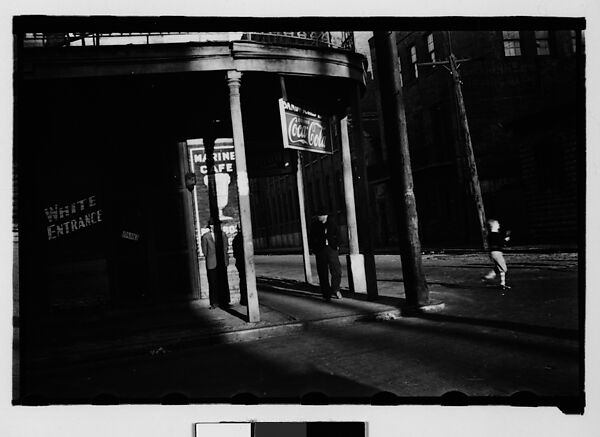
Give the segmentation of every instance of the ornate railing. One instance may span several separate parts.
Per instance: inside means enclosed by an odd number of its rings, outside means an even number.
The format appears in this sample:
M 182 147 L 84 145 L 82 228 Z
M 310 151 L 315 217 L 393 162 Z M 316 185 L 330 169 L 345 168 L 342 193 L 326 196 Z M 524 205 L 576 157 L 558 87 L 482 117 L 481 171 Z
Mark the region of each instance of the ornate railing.
M 353 32 L 348 31 L 322 32 L 299 31 L 297 32 L 155 32 L 131 33 L 25 33 L 22 41 L 23 47 L 51 47 L 84 46 L 119 45 L 134 44 L 149 44 L 218 41 L 231 41 L 240 40 L 253 41 L 270 44 L 287 45 L 299 45 L 319 47 L 331 47 L 354 51 L 354 43 Z
M 353 32 L 248 32 L 243 35 L 242 39 L 260 42 L 287 45 L 302 45 L 341 48 L 354 51 L 354 45 Z

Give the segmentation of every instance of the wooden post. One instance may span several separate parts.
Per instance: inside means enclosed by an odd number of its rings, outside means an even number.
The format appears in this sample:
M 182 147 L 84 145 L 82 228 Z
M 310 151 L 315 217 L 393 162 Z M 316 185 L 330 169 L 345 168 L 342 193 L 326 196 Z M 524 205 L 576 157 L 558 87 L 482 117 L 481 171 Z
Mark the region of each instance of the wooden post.
M 349 253 L 347 257 L 347 265 L 351 292 L 367 294 L 367 283 L 366 279 L 364 257 L 359 251 L 358 227 L 357 222 L 351 158 L 348 130 L 348 120 L 345 116 L 340 122 L 342 162 L 347 229 L 349 242 Z
M 214 236 L 217 253 L 221 253 L 225 245 L 223 237 L 218 205 L 217 195 L 215 162 L 214 157 L 214 151 L 216 136 L 216 123 L 212 120 L 208 125 L 203 140 L 205 150 L 208 181 L 208 195 L 210 215 L 213 225 Z M 221 256 L 217 256 L 218 294 L 218 304 L 225 306 L 230 305 L 230 294 L 227 271 L 229 266 L 225 265 L 225 261 Z
M 235 70 L 227 71 L 227 80 L 229 88 L 230 103 L 230 107 L 236 162 L 238 185 L 238 191 L 242 232 L 244 249 L 245 277 L 247 287 L 248 301 L 247 309 L 249 322 L 256 322 L 260 321 L 259 305 L 257 291 L 254 258 L 253 238 L 249 194 L 249 184 L 247 172 L 245 147 L 243 129 L 240 94 L 241 77 L 241 73 Z
M 305 276 L 305 281 L 310 284 L 313 282 L 308 241 L 308 233 L 306 216 L 304 192 L 303 171 L 303 163 L 301 151 L 297 151 L 297 162 L 296 183 L 298 195 L 302 243 L 303 260 Z
M 367 292 L 370 299 L 375 299 L 378 295 L 378 288 L 376 272 L 375 257 L 373 252 L 372 231 L 372 218 L 370 212 L 370 207 L 368 178 L 366 164 L 366 157 L 363 145 L 363 137 L 362 122 L 360 106 L 360 89 L 357 83 L 352 91 L 351 120 L 353 141 L 351 153 L 354 153 L 354 160 L 356 173 L 354 176 L 357 203 L 362 206 L 357 212 L 358 226 L 358 235 L 364 260 L 364 266 L 366 281 Z
M 185 183 L 185 176 L 188 171 L 194 171 L 189 167 L 188 160 L 187 142 L 178 142 L 178 154 L 181 189 L 181 194 L 183 198 L 184 219 L 185 233 L 188 250 L 188 260 L 189 278 L 192 288 L 192 297 L 195 299 L 201 299 L 199 266 L 198 259 L 198 251 L 195 226 L 194 225 L 193 200 L 194 192 L 187 189 Z
M 449 63 L 454 85 L 454 89 L 459 111 L 459 117 L 464 136 L 464 142 L 465 152 L 467 159 L 470 185 L 473 198 L 477 211 L 484 250 L 488 251 L 487 230 L 486 218 L 477 170 L 476 161 L 474 155 L 470 133 L 462 91 L 460 77 L 457 69 L 456 58 L 452 52 L 449 57 Z
M 421 247 L 418 232 L 418 219 L 415 200 L 407 132 L 406 117 L 402 92 L 396 46 L 395 32 L 377 31 L 374 34 L 378 68 L 379 83 L 383 113 L 385 135 L 388 148 L 388 161 L 390 177 L 393 185 L 396 198 L 397 212 L 400 218 L 401 258 L 406 299 L 408 304 L 412 306 L 425 306 L 430 304 L 429 293 L 422 266 Z
M 297 157 L 296 188 L 297 188 L 299 208 L 300 221 L 302 244 L 303 263 L 304 265 L 305 281 L 310 284 L 313 282 L 311 269 L 309 248 L 308 241 L 308 233 L 306 215 L 305 206 L 303 174 L 303 163 L 301 151 L 296 151 Z M 287 95 L 284 77 L 280 76 L 281 93 L 283 98 L 287 100 Z
M 470 191 L 474 201 L 478 216 L 483 247 L 487 252 L 488 248 L 487 234 L 488 235 L 484 205 L 481 192 L 476 163 L 470 133 L 462 91 L 460 76 L 458 70 L 458 62 L 468 61 L 471 59 L 463 59 L 457 60 L 452 50 L 452 44 L 450 32 L 446 31 L 449 56 L 447 61 L 436 61 L 416 64 L 419 66 L 431 66 L 442 65 L 449 70 L 452 76 L 456 105 L 458 109 L 458 117 L 464 137 L 464 152 L 467 159 L 467 165 L 469 176 Z M 462 161 L 459 159 L 459 176 L 462 175 Z

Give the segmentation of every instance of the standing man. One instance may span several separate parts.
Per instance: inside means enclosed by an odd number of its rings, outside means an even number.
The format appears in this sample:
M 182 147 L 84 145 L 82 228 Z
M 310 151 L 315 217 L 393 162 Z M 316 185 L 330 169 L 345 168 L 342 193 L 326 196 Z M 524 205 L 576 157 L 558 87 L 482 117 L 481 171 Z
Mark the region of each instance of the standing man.
M 324 300 L 328 302 L 332 296 L 339 299 L 343 296 L 340 294 L 341 273 L 341 266 L 339 261 L 338 250 L 339 243 L 337 223 L 330 217 L 326 211 L 320 211 L 311 225 L 309 241 L 309 248 L 315 255 L 320 286 Z M 331 286 L 329 280 L 329 273 L 331 273 Z
M 201 244 L 202 252 L 205 257 L 208 281 L 209 285 L 209 295 L 210 309 L 215 309 L 220 300 L 220 292 L 217 265 L 217 250 L 215 240 L 213 220 L 211 218 L 206 225 L 207 232 L 204 233 L 201 238 Z M 227 267 L 229 262 L 228 247 L 228 240 L 226 234 L 222 231 L 223 253 L 224 266 Z
M 244 252 L 242 231 L 241 230 L 240 225 L 237 225 L 237 232 L 232 242 L 233 254 L 235 258 L 235 265 L 238 272 L 239 277 L 240 297 L 240 304 L 246 306 L 247 306 L 247 292 L 245 271 Z

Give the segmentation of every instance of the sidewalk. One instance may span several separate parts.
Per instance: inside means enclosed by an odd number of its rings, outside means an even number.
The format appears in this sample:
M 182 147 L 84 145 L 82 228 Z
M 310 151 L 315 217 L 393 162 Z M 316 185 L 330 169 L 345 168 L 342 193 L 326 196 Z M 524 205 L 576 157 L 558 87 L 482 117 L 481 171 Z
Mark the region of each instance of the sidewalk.
M 323 301 L 317 289 L 306 284 L 291 284 L 284 281 L 259 281 L 260 321 L 256 323 L 247 323 L 246 307 L 237 304 L 225 309 L 219 308 L 212 310 L 194 301 L 170 305 L 164 308 L 159 307 L 113 312 L 78 325 L 74 330 L 68 320 L 55 321 L 48 330 L 48 336 L 37 349 L 29 364 L 35 368 L 58 366 L 142 354 L 163 354 L 173 350 L 188 347 L 240 342 L 294 333 L 327 325 L 339 325 L 376 317 L 394 317 L 400 313 L 399 306 L 401 300 L 383 303 L 349 298 L 349 292 L 345 291 L 346 297 L 340 300 L 334 299 L 328 303 Z
M 579 249 L 577 244 L 530 244 L 528 245 L 511 245 L 504 250 L 508 253 L 540 253 L 544 254 L 561 253 L 577 253 Z M 478 247 L 455 246 L 457 247 L 422 246 L 422 254 L 467 254 L 486 253 L 482 248 Z M 255 249 L 255 255 L 302 255 L 302 247 L 297 247 L 286 247 L 280 248 L 276 247 Z M 398 255 L 400 251 L 399 247 L 383 247 L 374 249 L 375 255 Z M 342 247 L 340 255 L 347 255 L 347 247 Z

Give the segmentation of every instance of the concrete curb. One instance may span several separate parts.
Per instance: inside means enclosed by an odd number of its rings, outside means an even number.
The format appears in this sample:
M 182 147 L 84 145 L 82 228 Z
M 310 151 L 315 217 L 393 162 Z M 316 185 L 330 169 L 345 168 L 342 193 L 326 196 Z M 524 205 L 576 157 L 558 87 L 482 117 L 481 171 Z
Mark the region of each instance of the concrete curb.
M 148 353 L 152 355 L 164 355 L 174 350 L 178 350 L 188 347 L 201 347 L 252 341 L 297 333 L 329 326 L 342 326 L 360 321 L 375 320 L 387 320 L 401 317 L 401 309 L 392 309 L 387 311 L 370 312 L 320 319 L 291 322 L 277 325 L 254 327 L 232 331 L 208 333 L 187 336 L 181 331 L 159 337 L 153 337 L 151 341 L 141 342 L 134 344 L 113 345 L 82 352 L 70 352 L 66 351 L 58 354 L 59 358 L 47 356 L 33 359 L 31 363 L 31 368 L 50 368 L 54 367 L 117 359 L 142 355 Z

